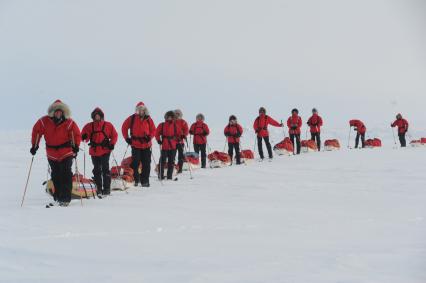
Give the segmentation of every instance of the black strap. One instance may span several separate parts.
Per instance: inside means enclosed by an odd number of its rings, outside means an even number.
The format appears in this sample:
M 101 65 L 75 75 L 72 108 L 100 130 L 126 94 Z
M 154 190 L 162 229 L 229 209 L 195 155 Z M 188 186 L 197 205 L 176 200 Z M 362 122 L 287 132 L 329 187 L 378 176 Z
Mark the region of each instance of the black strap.
M 266 125 L 267 123 L 266 122 L 268 117 L 269 116 L 265 115 L 265 121 L 264 119 L 265 123 L 265 126 L 261 128 L 260 125 L 260 116 L 258 116 L 257 121 L 258 124 L 257 129 L 258 133 L 260 130 L 267 130 L 267 125 Z
M 134 136 L 133 134 L 133 130 L 134 122 L 136 118 L 137 114 L 133 114 L 131 118 L 130 129 L 130 138 L 133 140 L 137 140 L 141 142 L 142 143 L 148 143 L 147 139 L 145 138 L 149 137 L 146 135 L 142 137 L 138 136 Z M 151 123 L 149 123 L 150 116 L 144 116 L 143 120 L 147 120 L 148 121 L 149 127 L 150 133 L 151 131 Z
M 105 127 L 106 123 L 104 121 L 103 127 L 102 125 L 101 131 L 95 131 L 94 126 L 94 122 L 92 122 L 92 131 L 91 133 L 89 146 L 94 147 L 95 147 L 96 150 L 96 147 L 101 146 L 105 148 L 109 143 L 110 142 L 108 137 L 106 133 L 105 132 Z M 93 140 L 93 136 L 98 133 L 102 133 L 104 136 L 104 138 L 102 142 L 101 143 L 97 143 Z
M 66 148 L 71 148 L 72 146 L 71 141 L 69 141 L 63 144 L 57 145 L 52 145 L 46 144 L 46 147 L 49 148 L 57 150 L 59 149 Z

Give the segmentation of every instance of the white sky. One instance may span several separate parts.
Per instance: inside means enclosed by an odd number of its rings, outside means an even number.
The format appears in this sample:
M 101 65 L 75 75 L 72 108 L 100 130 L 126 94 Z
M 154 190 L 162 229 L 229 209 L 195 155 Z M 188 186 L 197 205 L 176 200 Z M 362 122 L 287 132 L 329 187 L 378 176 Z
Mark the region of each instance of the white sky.
M 224 126 L 230 114 L 236 114 L 245 126 L 250 126 L 259 106 L 266 106 L 270 114 L 278 119 L 287 118 L 292 107 L 298 107 L 305 120 L 312 107 L 318 107 L 330 127 L 345 125 L 350 118 L 362 118 L 369 125 L 388 124 L 396 112 L 400 111 L 421 128 L 426 126 L 424 111 L 426 104 L 426 0 L 337 0 L 251 1 L 247 0 L 93 1 L 84 0 L 62 1 L 39 1 L 0 0 L 0 63 L 1 129 L 30 129 L 37 118 L 44 115 L 49 103 L 59 97 L 71 106 L 75 118 L 80 125 L 88 121 L 91 110 L 100 105 L 118 128 L 124 118 L 131 114 L 137 101 L 143 100 L 150 108 L 156 123 L 160 122 L 164 112 L 177 107 L 182 108 L 187 119 L 191 121 L 197 112 L 205 112 L 208 122 L 214 126 Z

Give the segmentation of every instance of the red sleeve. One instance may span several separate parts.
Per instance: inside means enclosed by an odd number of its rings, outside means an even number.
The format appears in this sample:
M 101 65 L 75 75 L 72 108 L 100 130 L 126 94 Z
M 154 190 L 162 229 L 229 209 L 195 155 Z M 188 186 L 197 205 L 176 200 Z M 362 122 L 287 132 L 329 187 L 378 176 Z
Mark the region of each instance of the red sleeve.
M 409 124 L 407 120 L 404 120 L 405 124 L 406 131 L 407 129 L 408 131 L 409 125 Z
M 129 130 L 131 121 L 131 117 L 128 117 L 124 122 L 122 125 L 122 134 L 124 138 L 124 139 L 128 139 L 129 137 L 129 132 L 128 134 Z
M 241 125 L 237 124 L 237 127 L 241 135 L 243 134 L 243 127 L 242 129 Z
M 111 138 L 111 144 L 114 145 L 117 143 L 118 138 L 118 134 L 115 128 L 112 124 L 113 123 L 109 123 L 109 124 L 111 128 L 111 135 L 110 140 Z
M 33 127 L 32 133 L 32 137 L 31 141 L 32 145 L 34 145 L 38 146 L 42 137 L 44 134 L 44 128 L 43 123 L 40 118 L 35 124 Z
M 79 147 L 81 142 L 81 133 L 79 128 L 77 124 L 73 121 L 72 122 L 71 131 L 74 139 L 73 143 L 74 141 L 75 146 Z
M 303 118 L 299 117 L 298 122 L 298 126 L 299 128 L 302 127 L 303 123 L 302 124 L 302 119 Z
M 227 125 L 224 129 L 224 135 L 227 136 L 225 135 L 229 133 L 229 131 L 228 127 Z
M 321 126 L 319 127 L 323 126 L 323 120 L 320 116 L 319 119 L 318 126 Z
M 257 133 L 258 129 L 258 121 L 259 117 L 257 118 L 256 118 L 253 124 L 253 128 Z
M 161 141 L 161 134 L 163 126 L 163 123 L 160 123 L 157 128 L 156 130 L 155 137 L 157 141 Z
M 187 137 L 189 133 L 188 125 L 186 121 L 183 121 L 182 126 L 182 132 L 185 137 Z
M 210 132 L 208 125 L 204 123 L 204 130 L 206 133 L 207 136 L 208 134 L 209 136 Z
M 396 120 L 390 125 L 393 127 L 395 127 L 397 122 L 397 120 Z
M 280 123 L 279 123 L 275 120 L 272 118 L 268 116 L 267 124 L 268 122 L 268 124 L 276 127 L 280 127 Z
M 156 132 L 156 127 L 153 120 L 151 119 L 153 118 L 149 118 L 150 135 L 151 138 L 155 136 Z
M 87 142 L 89 142 L 91 134 L 92 129 L 91 127 L 91 123 L 86 124 L 83 128 L 83 129 L 81 133 L 82 136 L 87 135 L 87 139 L 82 141 Z
M 307 123 L 310 127 L 311 124 L 312 116 L 308 119 Z
M 189 133 L 192 135 L 194 135 L 194 130 L 195 124 L 192 124 L 190 128 Z
M 291 128 L 291 118 L 288 118 L 287 123 L 288 128 Z

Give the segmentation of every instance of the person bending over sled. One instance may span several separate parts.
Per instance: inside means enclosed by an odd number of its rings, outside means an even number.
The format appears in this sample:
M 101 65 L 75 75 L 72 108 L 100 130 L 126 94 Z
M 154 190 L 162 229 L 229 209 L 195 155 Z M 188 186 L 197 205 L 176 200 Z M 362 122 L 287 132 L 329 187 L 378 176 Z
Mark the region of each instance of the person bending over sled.
M 177 124 L 175 120 L 175 115 L 174 111 L 167 111 L 164 117 L 166 121 L 161 123 L 157 126 L 156 135 L 156 139 L 161 148 L 161 153 L 159 165 L 159 177 L 162 181 L 164 178 L 164 166 L 167 161 L 167 179 L 172 181 L 175 163 L 176 153 L 179 142 L 181 136 L 182 130 Z
M 269 134 L 268 127 L 269 125 L 277 127 L 283 127 L 283 124 L 278 123 L 278 122 L 266 114 L 266 110 L 264 107 L 260 107 L 259 111 L 259 115 L 255 120 L 253 126 L 254 130 L 257 135 L 258 150 L 261 160 L 265 159 L 264 158 L 262 140 L 264 141 L 268 151 L 269 159 L 272 159 L 273 157 L 271 145 L 269 139 Z
M 350 120 L 349 125 L 350 123 L 350 127 L 354 127 L 354 131 L 358 132 L 357 133 L 355 141 L 355 148 L 358 148 L 359 144 L 359 139 L 361 138 L 362 149 L 363 148 L 365 147 L 365 134 L 367 129 L 362 121 L 358 120 Z
M 177 126 L 181 129 L 177 146 L 178 160 L 178 164 L 179 170 L 178 168 L 178 173 L 182 173 L 182 169 L 184 162 L 184 154 L 185 142 L 187 142 L 187 137 L 189 133 L 189 128 L 187 123 L 183 118 L 183 114 L 181 110 L 177 109 L 173 112 L 175 113 L 176 121 Z
M 206 156 L 207 136 L 209 135 L 210 131 L 208 125 L 204 122 L 205 118 L 204 115 L 200 113 L 201 114 L 197 114 L 196 118 L 196 122 L 191 125 L 189 133 L 194 136 L 193 140 L 194 150 L 198 155 L 201 151 L 201 168 L 206 168 Z
M 82 138 L 84 142 L 89 142 L 90 149 L 89 153 L 91 157 L 94 168 L 93 170 L 94 180 L 96 184 L 98 197 L 100 195 L 106 196 L 110 195 L 111 189 L 111 177 L 109 161 L 111 153 L 114 148 L 118 138 L 118 135 L 115 128 L 111 123 L 104 120 L 104 112 L 99 108 L 95 108 L 91 114 L 92 121 L 85 125 L 82 131 Z
M 151 165 L 151 161 L 152 151 L 151 153 L 152 144 L 151 140 L 155 136 L 156 128 L 154 123 L 149 114 L 149 111 L 143 102 L 139 102 L 136 107 L 135 111 L 136 113 L 128 117 L 124 122 L 122 126 L 122 134 L 128 145 L 132 147 L 132 168 L 134 171 L 135 186 L 137 187 L 139 182 L 141 182 L 142 187 L 150 187 L 149 180 Z M 139 164 L 142 163 L 142 172 L 139 174 Z M 130 136 L 128 135 L 130 130 Z
M 308 120 L 307 124 L 310 128 L 311 138 L 311 140 L 316 141 L 318 149 L 319 152 L 321 148 L 321 136 L 320 138 L 321 129 L 323 122 L 322 118 L 318 115 L 318 112 L 316 108 L 312 108 L 312 115 Z
M 228 146 L 228 154 L 231 158 L 231 162 L 233 159 L 233 153 L 235 149 L 236 162 L 237 166 L 241 164 L 240 155 L 240 138 L 242 135 L 243 131 L 242 127 L 238 124 L 236 115 L 231 115 L 229 118 L 229 122 L 227 126 L 226 126 L 224 130 L 224 134 L 227 138 Z
M 298 116 L 299 112 L 296 108 L 292 110 L 292 115 L 288 118 L 287 123 L 287 125 L 289 129 L 289 134 L 294 148 L 294 146 L 296 142 L 297 150 L 297 154 L 300 154 L 301 150 L 301 142 L 300 138 L 301 134 L 302 120 L 300 116 L 299 115 Z
M 71 169 L 74 157 L 78 154 L 81 137 L 80 131 L 76 123 L 70 117 L 71 113 L 69 107 L 60 100 L 56 100 L 53 104 L 50 105 L 47 111 L 48 115 L 41 118 L 35 123 L 32 132 L 32 146 L 29 152 L 34 156 L 39 148 L 40 139 L 44 136 L 46 144 L 47 159 L 51 169 L 51 175 L 55 190 L 53 195 L 54 199 L 60 206 L 64 207 L 68 206 L 71 200 L 72 184 L 72 178 L 73 174 Z
M 391 125 L 391 127 L 398 127 L 398 135 L 401 146 L 402 147 L 406 147 L 406 134 L 408 130 L 409 124 L 407 120 L 402 117 L 402 114 L 398 114 L 396 115 L 396 119 Z

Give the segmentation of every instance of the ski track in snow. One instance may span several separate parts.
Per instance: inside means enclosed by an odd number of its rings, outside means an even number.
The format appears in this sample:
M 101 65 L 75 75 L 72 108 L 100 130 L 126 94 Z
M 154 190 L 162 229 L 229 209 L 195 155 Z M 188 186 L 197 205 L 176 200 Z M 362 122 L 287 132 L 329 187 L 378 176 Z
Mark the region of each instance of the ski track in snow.
M 227 282 L 422 283 L 426 282 L 425 174 L 426 168 L 426 148 L 391 149 L 393 142 L 388 142 L 382 149 L 368 150 L 348 150 L 344 148 L 338 152 L 320 152 L 287 157 L 275 157 L 272 163 L 263 162 L 221 169 L 194 171 L 194 179 L 190 181 L 188 172 L 181 175 L 178 182 L 164 182 L 163 186 L 152 176 L 150 189 L 130 188 L 129 193 L 113 192 L 113 196 L 102 200 L 92 199 L 72 202 L 70 207 L 45 209 L 44 206 L 49 200 L 41 184 L 46 178 L 46 162 L 42 147 L 36 157 L 24 208 L 19 207 L 30 159 L 27 135 L 16 133 L 8 143 L 1 139 L 3 197 L 0 201 L 0 282 Z M 223 139 L 218 134 L 210 140 L 212 149 L 223 150 Z M 120 159 L 125 149 L 117 147 L 116 157 Z M 82 152 L 79 157 L 79 167 L 83 171 Z M 91 169 L 91 164 L 87 164 L 87 174 Z

